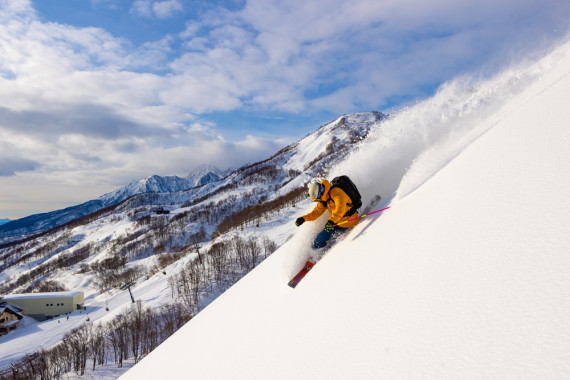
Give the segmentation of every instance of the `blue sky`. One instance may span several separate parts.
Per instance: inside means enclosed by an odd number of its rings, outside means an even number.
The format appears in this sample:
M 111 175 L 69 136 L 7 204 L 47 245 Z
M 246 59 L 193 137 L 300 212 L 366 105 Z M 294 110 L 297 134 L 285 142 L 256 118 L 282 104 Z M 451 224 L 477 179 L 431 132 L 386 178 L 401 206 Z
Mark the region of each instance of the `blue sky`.
M 487 76 L 518 61 L 539 56 L 555 42 L 567 38 L 570 3 L 566 0 L 430 0 L 229 0 L 225 1 L 149 0 L 0 0 L 0 211 L 0 218 L 15 218 L 81 203 L 151 174 L 184 176 L 203 162 L 224 168 L 264 159 L 285 145 L 345 113 L 373 110 L 395 112 L 410 103 L 433 94 L 442 83 L 460 75 Z
M 32 0 L 33 7 L 38 11 L 39 18 L 45 22 L 55 22 L 82 27 L 98 27 L 107 31 L 116 37 L 122 37 L 127 39 L 135 45 L 141 45 L 149 41 L 159 40 L 168 35 L 175 35 L 186 29 L 186 22 L 199 20 L 201 15 L 210 11 L 214 11 L 219 7 L 229 10 L 239 10 L 245 5 L 245 1 L 175 1 L 93 0 Z

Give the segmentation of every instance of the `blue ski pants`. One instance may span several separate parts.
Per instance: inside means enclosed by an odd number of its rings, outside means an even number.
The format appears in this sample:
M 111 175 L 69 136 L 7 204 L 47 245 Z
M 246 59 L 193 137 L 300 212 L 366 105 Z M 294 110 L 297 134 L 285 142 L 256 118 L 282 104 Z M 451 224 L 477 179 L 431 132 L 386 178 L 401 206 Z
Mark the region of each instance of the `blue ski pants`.
M 343 234 L 349 229 L 336 226 L 335 226 L 332 231 L 328 232 L 325 230 L 321 231 L 316 237 L 313 243 L 313 248 L 316 249 L 321 248 L 326 246 L 328 241 L 334 236 L 338 236 Z

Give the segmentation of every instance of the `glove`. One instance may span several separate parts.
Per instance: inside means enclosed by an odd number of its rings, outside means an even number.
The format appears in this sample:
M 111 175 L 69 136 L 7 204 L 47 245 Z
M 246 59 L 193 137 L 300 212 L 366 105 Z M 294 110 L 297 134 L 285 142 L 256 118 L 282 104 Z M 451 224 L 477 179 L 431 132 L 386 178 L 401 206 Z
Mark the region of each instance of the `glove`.
M 334 229 L 334 222 L 330 220 L 326 223 L 325 228 L 325 230 L 327 233 L 331 233 Z
M 298 227 L 302 225 L 305 221 L 306 220 L 302 217 L 300 217 L 296 219 L 295 225 Z

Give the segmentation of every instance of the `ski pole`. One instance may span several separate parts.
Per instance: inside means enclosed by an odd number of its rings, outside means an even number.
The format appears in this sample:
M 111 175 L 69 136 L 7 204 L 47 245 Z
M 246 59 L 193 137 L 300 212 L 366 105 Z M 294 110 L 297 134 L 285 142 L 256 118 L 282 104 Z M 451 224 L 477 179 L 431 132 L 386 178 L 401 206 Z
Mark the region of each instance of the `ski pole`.
M 356 218 L 351 219 L 346 221 L 335 224 L 335 226 L 338 226 L 345 223 L 349 222 L 366 217 L 367 216 L 380 212 L 390 208 L 390 206 L 382 209 L 380 209 L 375 211 L 367 214 L 365 214 Z

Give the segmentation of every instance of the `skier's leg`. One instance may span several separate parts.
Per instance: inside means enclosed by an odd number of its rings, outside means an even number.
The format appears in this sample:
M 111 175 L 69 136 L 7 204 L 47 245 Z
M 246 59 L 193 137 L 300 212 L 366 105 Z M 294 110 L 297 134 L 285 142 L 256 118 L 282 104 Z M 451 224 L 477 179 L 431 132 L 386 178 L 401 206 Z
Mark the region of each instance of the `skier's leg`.
M 333 236 L 342 234 L 348 230 L 348 229 L 336 226 L 335 226 L 333 230 L 329 232 L 325 230 L 321 231 L 316 237 L 313 244 L 313 248 L 316 249 L 326 247 L 327 243 Z
M 333 232 L 334 231 L 327 232 L 325 229 L 318 234 L 314 240 L 313 245 L 313 249 L 317 249 L 325 247 Z

